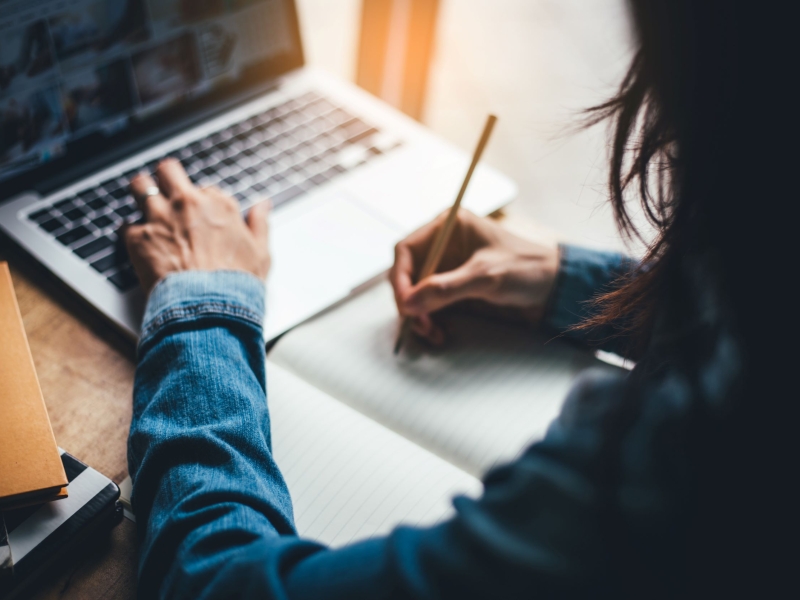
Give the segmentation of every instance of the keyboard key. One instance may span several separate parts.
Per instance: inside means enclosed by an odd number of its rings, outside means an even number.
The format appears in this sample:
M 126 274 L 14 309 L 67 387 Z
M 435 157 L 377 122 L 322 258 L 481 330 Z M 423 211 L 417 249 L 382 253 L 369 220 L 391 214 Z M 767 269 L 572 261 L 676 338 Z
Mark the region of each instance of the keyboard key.
M 258 127 L 262 125 L 267 125 L 273 121 L 277 114 L 276 110 L 274 108 L 255 116 L 251 118 L 255 123 L 254 127 Z
M 223 153 L 215 149 L 209 156 L 207 160 L 209 164 L 216 164 L 225 158 Z
M 135 207 L 129 204 L 124 204 L 124 205 L 117 207 L 114 212 L 121 217 L 125 218 L 131 215 L 136 211 Z
M 62 200 L 54 204 L 53 207 L 61 211 L 68 210 L 74 205 L 72 197 L 71 199 Z
M 293 171 L 305 173 L 314 168 L 316 161 L 309 158 L 293 166 Z
M 352 135 L 347 139 L 347 143 L 353 144 L 366 139 L 375 134 L 379 132 L 376 128 L 369 127 L 368 128 Z
M 233 196 L 237 201 L 240 205 L 240 210 L 245 207 L 248 207 L 254 203 L 257 199 L 254 194 L 252 190 L 248 189 L 236 194 Z
M 355 146 L 350 146 L 341 152 L 338 157 L 338 165 L 347 170 L 354 168 L 366 160 L 366 150 L 363 146 L 357 145 Z
M 118 187 L 113 187 L 107 190 L 110 196 L 116 199 L 121 199 L 129 194 L 129 189 L 127 185 Z
M 132 267 L 128 266 L 108 278 L 109 281 L 122 291 L 127 291 L 135 287 L 138 283 L 138 279 Z
M 189 147 L 185 147 L 177 150 L 177 158 L 182 161 L 184 161 L 192 157 L 194 153 Z
M 80 247 L 74 250 L 75 254 L 84 259 L 85 259 L 105 249 L 114 244 L 114 241 L 106 237 L 99 237 Z
M 316 93 L 312 91 L 308 91 L 296 99 L 303 104 L 309 104 L 321 98 L 316 94 Z
M 346 171 L 344 168 L 339 165 L 335 165 L 329 169 L 320 174 L 324 176 L 329 180 Z
M 302 114 L 296 111 L 292 111 L 283 115 L 283 121 L 291 127 L 299 125 L 304 119 Z
M 347 132 L 348 136 L 351 136 L 371 128 L 371 127 L 356 117 L 349 120 L 339 125 L 339 128 Z
M 46 231 L 51 233 L 61 228 L 63 224 L 60 220 L 56 218 L 51 219 L 47 220 L 40 223 L 40 227 Z
M 278 207 L 278 206 L 291 200 L 304 193 L 304 191 L 301 187 L 297 186 L 293 186 L 289 188 L 272 196 L 272 202 L 274 207 Z
M 91 234 L 91 231 L 86 226 L 80 225 L 69 230 L 56 237 L 59 242 L 65 245 L 69 245 Z
M 106 207 L 108 202 L 108 197 L 103 196 L 87 202 L 87 206 L 94 210 L 100 210 Z
M 80 207 L 75 207 L 65 212 L 64 216 L 71 221 L 77 221 L 81 219 L 86 215 L 86 211 Z
M 97 272 L 104 273 L 125 261 L 125 257 L 118 252 L 112 252 L 112 253 L 103 257 L 98 260 L 91 263 L 91 265 Z
M 337 108 L 327 115 L 327 118 L 335 125 L 339 125 L 345 123 L 349 121 L 354 117 L 340 108 Z
M 37 222 L 42 222 L 53 216 L 52 214 L 48 206 L 48 208 L 41 209 L 35 212 L 28 215 L 28 219 Z
M 310 182 L 311 182 L 315 185 L 320 185 L 327 182 L 328 178 L 324 175 L 320 173 L 318 173 L 310 178 Z
M 331 129 L 331 125 L 329 121 L 323 117 L 317 117 L 308 123 L 307 126 L 314 136 L 317 136 Z
M 198 173 L 202 169 L 201 164 L 197 161 L 193 161 L 184 165 L 184 168 L 187 174 L 190 178 Z
M 223 152 L 226 156 L 230 154 L 230 150 L 231 150 L 234 144 L 234 139 L 232 138 L 229 140 L 223 141 L 216 143 L 216 149 Z
M 96 189 L 92 188 L 93 189 L 86 190 L 78 194 L 77 198 L 86 203 L 94 199 L 98 196 Z
M 304 107 L 304 111 L 314 115 L 323 115 L 329 113 L 337 108 L 330 102 L 323 98 L 320 98 Z
M 93 225 L 101 229 L 113 224 L 115 222 L 111 218 L 106 215 L 102 215 L 92 220 Z

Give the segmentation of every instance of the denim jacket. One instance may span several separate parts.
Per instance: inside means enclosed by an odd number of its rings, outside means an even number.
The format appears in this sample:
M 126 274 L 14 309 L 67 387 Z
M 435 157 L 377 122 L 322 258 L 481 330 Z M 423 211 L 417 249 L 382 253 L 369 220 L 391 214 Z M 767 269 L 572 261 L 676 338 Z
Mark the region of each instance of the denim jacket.
M 399 527 L 390 535 L 334 550 L 297 536 L 288 489 L 271 452 L 262 321 L 266 287 L 254 277 L 236 272 L 185 272 L 168 276 L 153 289 L 147 307 L 139 350 L 128 455 L 140 541 L 139 596 L 143 598 L 503 598 L 619 596 L 630 583 L 630 571 L 676 593 L 685 585 L 687 568 L 679 550 L 687 537 L 683 524 L 691 509 L 691 452 L 681 431 L 692 418 L 692 393 L 685 380 L 669 370 L 648 368 L 643 360 L 630 375 L 610 375 L 589 371 L 580 378 L 544 439 L 528 448 L 517 460 L 486 474 L 482 498 L 454 498 L 455 516 L 432 528 Z M 609 286 L 632 265 L 624 256 L 563 245 L 560 271 L 546 319 L 551 328 L 563 332 L 592 310 L 586 300 Z M 592 333 L 602 347 L 620 352 L 622 345 L 609 335 Z M 565 334 L 585 343 L 588 334 L 574 331 Z

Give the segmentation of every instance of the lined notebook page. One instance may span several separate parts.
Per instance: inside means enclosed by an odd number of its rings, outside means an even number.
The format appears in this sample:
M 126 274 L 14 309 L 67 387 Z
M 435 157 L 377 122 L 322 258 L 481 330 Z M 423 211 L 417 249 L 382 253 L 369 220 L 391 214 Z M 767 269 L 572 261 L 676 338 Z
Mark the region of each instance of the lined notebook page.
M 559 410 L 575 376 L 588 366 L 613 369 L 588 354 L 558 340 L 550 341 L 509 325 L 466 317 L 453 319 L 448 347 L 434 351 L 423 349 L 410 340 L 399 357 L 391 353 L 399 325 L 390 285 L 385 282 L 290 332 L 271 350 L 270 359 L 316 387 L 478 477 L 496 463 L 512 459 L 530 443 L 541 438 Z
M 388 533 L 397 525 L 431 525 L 452 514 L 451 498 L 459 493 L 477 497 L 483 489 L 479 481 L 450 464 L 321 392 L 275 364 L 268 362 L 268 395 L 274 456 L 286 480 L 293 502 L 296 523 L 300 534 L 333 546 L 340 546 L 356 540 Z

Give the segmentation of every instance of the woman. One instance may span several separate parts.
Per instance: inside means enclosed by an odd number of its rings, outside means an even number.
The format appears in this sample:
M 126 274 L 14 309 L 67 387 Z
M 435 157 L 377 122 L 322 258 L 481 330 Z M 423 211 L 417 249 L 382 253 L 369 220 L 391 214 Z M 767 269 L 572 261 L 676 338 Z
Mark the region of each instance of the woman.
M 784 514 L 775 506 L 768 464 L 779 464 L 769 423 L 780 406 L 757 350 L 767 341 L 764 317 L 775 300 L 753 291 L 772 250 L 742 235 L 748 226 L 759 229 L 762 212 L 740 210 L 763 182 L 753 170 L 757 154 L 741 144 L 758 113 L 742 93 L 751 74 L 742 31 L 749 13 L 735 3 L 682 0 L 634 0 L 630 4 L 640 47 L 616 98 L 590 112 L 591 120 L 612 119 L 615 129 L 610 175 L 612 202 L 622 231 L 635 233 L 622 195 L 635 187 L 657 235 L 643 263 L 568 246 L 557 248 L 522 241 L 484 220 L 463 212 L 442 273 L 415 284 L 415 275 L 439 222 L 424 228 L 399 245 L 392 280 L 400 313 L 414 317 L 416 334 L 441 342 L 436 312 L 458 301 L 477 300 L 536 321 L 586 343 L 637 358 L 637 367 L 627 376 L 587 374 L 576 385 L 545 439 L 526 450 L 517 461 L 488 473 L 481 499 L 456 498 L 454 518 L 431 529 L 401 528 L 388 536 L 333 551 L 296 536 L 288 492 L 270 452 L 262 335 L 263 281 L 269 267 L 265 208 L 255 207 L 244 224 L 234 201 L 215 190 L 195 190 L 176 161 L 159 165 L 161 194 L 147 197 L 143 205 L 149 223 L 128 228 L 127 243 L 141 281 L 150 296 L 140 345 L 129 450 L 134 505 L 141 533 L 140 597 L 410 598 L 651 597 L 721 597 L 766 590 L 781 574 L 775 527 Z M 146 175 L 131 184 L 140 197 L 156 183 Z

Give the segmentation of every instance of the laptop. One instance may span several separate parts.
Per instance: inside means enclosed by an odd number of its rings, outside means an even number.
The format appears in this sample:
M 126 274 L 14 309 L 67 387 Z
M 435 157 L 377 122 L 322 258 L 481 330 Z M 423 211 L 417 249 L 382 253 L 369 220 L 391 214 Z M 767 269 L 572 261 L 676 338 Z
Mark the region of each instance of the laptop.
M 124 332 L 138 338 L 145 299 L 117 231 L 123 222 L 142 219 L 129 189 L 129 180 L 141 170 L 152 171 L 164 157 L 177 157 L 198 186 L 217 185 L 239 200 L 243 212 L 268 197 L 273 203 L 270 240 L 273 264 L 268 283 L 266 336 L 269 340 L 341 300 L 392 266 L 394 244 L 453 203 L 470 158 L 408 117 L 350 83 L 305 66 L 295 3 L 290 0 L 193 1 L 177 0 L 5 0 L 0 18 L 0 229 Z M 488 166 L 479 166 L 463 205 L 479 214 L 489 214 L 512 200 L 517 189 L 510 179 Z

